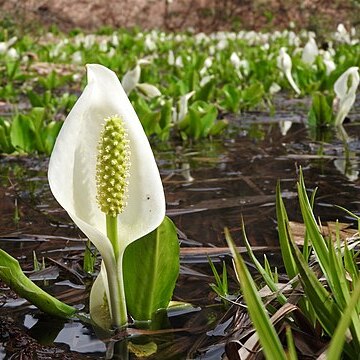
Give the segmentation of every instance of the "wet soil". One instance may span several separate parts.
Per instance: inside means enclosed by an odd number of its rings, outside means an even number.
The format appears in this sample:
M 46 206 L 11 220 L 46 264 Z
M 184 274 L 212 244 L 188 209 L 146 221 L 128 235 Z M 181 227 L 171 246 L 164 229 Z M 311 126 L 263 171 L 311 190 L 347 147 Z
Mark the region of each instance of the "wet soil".
M 352 122 L 343 127 L 349 139 L 343 141 L 344 133 L 329 130 L 325 133 L 314 132 L 304 125 L 308 100 L 297 100 L 280 97 L 276 106 L 278 110 L 274 116 L 261 111 L 242 114 L 238 116 L 226 115 L 231 124 L 226 134 L 219 139 L 192 144 L 156 144 L 154 150 L 165 188 L 168 214 L 178 227 L 181 246 L 181 270 L 173 299 L 193 303 L 192 310 L 165 318 L 161 329 L 139 329 L 131 326 L 125 334 L 120 332 L 110 339 L 100 340 L 90 325 L 77 319 L 66 322 L 57 321 L 46 316 L 16 297 L 4 284 L 0 284 L 0 358 L 45 359 L 100 359 L 104 358 L 123 359 L 125 349 L 131 349 L 129 359 L 136 359 L 136 344 L 156 343 L 158 351 L 149 359 L 219 359 L 225 353 L 225 345 L 239 325 L 236 306 L 224 306 L 208 284 L 215 281 L 206 256 L 210 256 L 219 270 L 224 259 L 228 268 L 230 292 L 237 295 L 238 289 L 222 230 L 227 226 L 238 246 L 242 246 L 241 219 L 243 215 L 249 240 L 260 258 L 265 252 L 272 264 L 278 266 L 281 274 L 281 259 L 279 255 L 276 229 L 275 196 L 276 183 L 280 178 L 283 197 L 291 220 L 302 222 L 296 196 L 296 183 L 299 167 L 303 169 L 305 179 L 309 192 L 319 186 L 314 213 L 324 222 L 337 220 L 355 225 L 354 219 L 333 205 L 341 205 L 359 216 L 360 212 L 359 186 L 360 116 L 355 111 L 350 116 Z M 85 273 L 81 267 L 85 241 L 84 237 L 52 197 L 47 182 L 46 173 L 48 158 L 3 156 L 0 161 L 0 246 L 18 259 L 26 273 L 46 290 L 67 302 L 76 305 L 86 313 L 88 297 L 92 276 Z M 45 258 L 46 270 L 33 272 L 33 250 L 39 260 Z M 282 134 L 280 125 L 285 121 L 291 122 L 291 127 L 286 134 Z M 243 317 L 241 324 L 247 324 Z

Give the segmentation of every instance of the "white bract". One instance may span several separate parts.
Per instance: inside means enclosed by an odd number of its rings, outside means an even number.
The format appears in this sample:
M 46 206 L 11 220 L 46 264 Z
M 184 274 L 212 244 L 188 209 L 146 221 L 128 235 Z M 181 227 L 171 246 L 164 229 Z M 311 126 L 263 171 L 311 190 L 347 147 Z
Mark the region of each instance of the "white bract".
M 312 37 L 310 37 L 308 41 L 304 47 L 302 54 L 302 61 L 305 63 L 309 65 L 312 65 L 314 62 L 319 52 L 315 39 Z
M 335 120 L 335 125 L 337 126 L 342 124 L 345 118 L 349 112 L 355 101 L 356 97 L 356 91 L 359 84 L 359 68 L 354 66 L 345 71 L 337 80 L 334 85 L 334 89 L 336 96 L 334 100 L 334 106 L 337 113 Z
M 131 243 L 157 228 L 165 217 L 165 198 L 159 172 L 149 143 L 139 120 L 115 73 L 103 66 L 93 64 L 87 66 L 88 84 L 66 119 L 58 137 L 50 159 L 48 175 L 51 191 L 56 199 L 76 224 L 99 250 L 103 260 L 100 273 L 92 288 L 90 300 L 90 311 L 93 318 L 102 318 L 107 308 L 111 316 L 111 323 L 116 326 L 125 325 L 127 320 L 122 267 L 122 260 L 125 248 Z M 120 166 L 118 172 L 99 164 L 99 158 L 108 150 L 108 146 L 102 147 L 105 141 L 109 146 L 109 154 L 111 165 Z M 122 209 L 107 214 L 100 210 L 100 203 L 113 203 L 118 199 Z M 112 121 L 117 121 L 122 131 L 110 131 L 110 135 L 104 135 L 106 127 Z M 120 200 L 112 193 L 119 195 L 118 189 L 114 187 L 113 181 L 121 181 Z M 99 190 L 99 185 L 106 193 L 105 199 L 98 199 L 105 194 Z M 109 218 L 112 223 L 109 230 Z
M 135 88 L 139 88 L 142 93 L 150 98 L 162 95 L 158 88 L 153 85 L 146 83 L 140 83 L 141 71 L 141 65 L 147 65 L 151 63 L 148 59 L 140 59 L 134 68 L 126 72 L 121 81 L 122 87 L 128 96 Z
M 178 102 L 178 108 L 174 107 L 172 117 L 174 125 L 184 119 L 188 112 L 188 103 L 190 99 L 195 93 L 195 91 L 192 91 L 188 93 L 181 96 Z
M 328 75 L 337 68 L 333 60 L 329 51 L 324 51 L 323 54 L 323 61 L 325 65 L 326 69 L 326 75 Z
M 17 40 L 17 37 L 13 37 L 8 40 L 9 41 L 0 42 L 0 54 L 2 54 L 6 53 Z
M 289 55 L 284 47 L 282 47 L 279 52 L 279 54 L 277 58 L 277 65 L 280 70 L 282 70 L 286 77 L 288 81 L 296 93 L 299 94 L 301 93 L 300 89 L 299 89 L 294 80 L 291 73 L 292 65 L 292 61 Z
M 132 69 L 126 72 L 121 81 L 122 86 L 125 91 L 128 96 L 130 93 L 136 86 L 139 82 L 141 74 L 141 68 L 138 62 L 135 67 Z

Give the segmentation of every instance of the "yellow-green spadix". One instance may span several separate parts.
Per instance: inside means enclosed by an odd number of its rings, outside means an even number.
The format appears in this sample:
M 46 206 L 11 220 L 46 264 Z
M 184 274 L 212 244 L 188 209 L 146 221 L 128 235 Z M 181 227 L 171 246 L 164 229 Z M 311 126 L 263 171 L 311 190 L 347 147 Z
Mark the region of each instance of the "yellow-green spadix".
M 127 320 L 122 271 L 122 259 L 125 249 L 129 244 L 157 228 L 165 217 L 165 201 L 163 189 L 158 169 L 150 146 L 141 124 L 115 73 L 100 64 L 87 65 L 88 84 L 66 119 L 57 139 L 50 161 L 48 176 L 51 190 L 56 199 L 76 224 L 99 250 L 103 260 L 100 273 L 93 286 L 90 298 L 90 313 L 96 319 L 96 314 L 101 318 L 101 310 L 108 308 L 111 316 L 111 324 L 117 326 L 125 325 Z M 109 160 L 113 167 L 101 163 L 101 157 Z M 108 201 L 108 209 L 101 204 Z M 109 223 L 111 230 L 113 235 L 109 236 Z M 102 198 L 101 190 L 106 192 Z

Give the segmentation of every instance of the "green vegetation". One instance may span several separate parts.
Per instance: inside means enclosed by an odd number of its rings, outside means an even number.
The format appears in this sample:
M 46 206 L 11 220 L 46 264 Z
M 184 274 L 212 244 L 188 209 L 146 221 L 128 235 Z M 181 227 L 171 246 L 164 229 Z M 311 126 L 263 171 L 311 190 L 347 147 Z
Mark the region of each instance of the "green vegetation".
M 313 196 L 310 200 L 307 194 L 303 177 L 301 172 L 298 184 L 298 194 L 301 211 L 306 230 L 302 250 L 295 244 L 284 204 L 281 195 L 280 186 L 277 187 L 277 213 L 279 240 L 286 273 L 289 280 L 280 282 L 273 276 L 267 265 L 263 266 L 255 257 L 248 242 L 244 230 L 244 236 L 249 255 L 260 274 L 269 291 L 266 303 L 261 299 L 256 283 L 252 278 L 227 229 L 225 231 L 226 239 L 233 255 L 236 273 L 239 280 L 246 305 L 265 355 L 267 359 L 297 359 L 292 332 L 301 332 L 312 333 L 324 344 L 322 351 L 327 359 L 355 359 L 360 351 L 360 328 L 359 315 L 360 286 L 358 281 L 360 273 L 357 265 L 358 253 L 355 249 L 358 242 L 358 237 L 344 240 L 340 240 L 340 234 L 338 229 L 334 238 L 330 236 L 324 237 L 314 215 L 312 208 Z M 287 324 L 286 336 L 287 340 L 284 345 L 273 325 L 279 320 Z
M 63 120 L 72 107 L 82 87 L 79 79 L 83 78 L 84 64 L 97 63 L 107 66 L 118 75 L 142 123 L 146 133 L 154 141 L 166 141 L 171 137 L 196 140 L 219 135 L 227 126 L 226 114 L 255 109 L 275 110 L 272 101 L 278 91 L 288 92 L 292 96 L 315 96 L 309 117 L 309 124 L 319 126 L 342 122 L 345 116 L 338 108 L 329 116 L 333 104 L 323 99 L 340 99 L 333 83 L 347 70 L 353 66 L 355 76 L 360 60 L 360 49 L 355 35 L 340 26 L 337 31 L 328 37 L 329 47 L 325 50 L 319 48 L 312 33 L 303 32 L 297 34 L 289 30 L 271 33 L 241 32 L 220 32 L 208 35 L 201 33 L 167 33 L 158 31 L 144 32 L 137 30 L 102 31 L 97 34 L 87 34 L 77 31 L 66 34 L 56 31 L 38 36 L 9 37 L 15 32 L 10 29 L 0 32 L 0 104 L 6 104 L 6 110 L 3 114 L 0 106 L 0 153 L 41 153 L 50 154 Z M 356 89 L 356 77 L 352 85 Z

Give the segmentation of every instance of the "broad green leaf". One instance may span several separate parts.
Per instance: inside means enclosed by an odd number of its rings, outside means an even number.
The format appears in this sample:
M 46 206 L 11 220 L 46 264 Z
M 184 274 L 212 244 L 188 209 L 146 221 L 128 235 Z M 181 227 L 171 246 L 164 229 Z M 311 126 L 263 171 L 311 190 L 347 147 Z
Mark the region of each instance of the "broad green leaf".
M 42 153 L 45 151 L 43 140 L 44 124 L 45 113 L 45 109 L 40 107 L 36 107 L 31 110 L 31 112 L 26 116 L 28 116 L 30 121 L 31 121 L 31 128 L 34 134 L 34 142 L 35 150 L 36 150 Z
M 126 300 L 129 314 L 136 320 L 141 321 L 151 320 L 153 315 L 158 309 L 167 307 L 171 299 L 179 271 L 179 244 L 175 227 L 169 218 L 165 217 L 161 225 L 155 230 L 129 245 L 125 250 L 123 266 Z
M 44 146 L 44 150 L 46 154 L 50 155 L 52 151 L 57 137 L 60 131 L 63 124 L 63 122 L 61 121 L 52 121 L 43 129 L 42 134 L 43 142 Z
M 219 134 L 227 127 L 229 123 L 228 120 L 224 119 L 223 119 L 215 122 L 211 128 L 209 132 L 209 135 L 213 135 L 215 136 Z
M 18 261 L 0 248 L 0 278 L 15 292 L 20 296 L 24 298 L 44 312 L 51 315 L 63 318 L 68 318 L 75 314 L 76 310 L 75 308 L 64 303 L 47 293 L 30 280 L 22 271 Z
M 216 80 L 215 78 L 214 78 L 210 80 L 196 92 L 195 99 L 196 100 L 208 101 L 210 96 L 213 91 L 215 86 Z
M 225 228 L 225 237 L 232 254 L 234 260 L 235 268 L 248 309 L 249 314 L 251 319 L 258 334 L 260 342 L 263 348 L 264 353 L 267 360 L 285 360 L 287 358 L 279 338 L 274 328 L 258 293 L 258 291 L 252 278 L 242 258 L 238 252 L 229 232 L 227 228 Z
M 329 99 L 324 95 L 320 93 L 314 93 L 312 100 L 312 105 L 310 111 L 308 115 L 308 122 L 309 126 L 318 127 L 322 127 L 331 125 L 334 122 L 332 108 L 329 103 Z
M 0 118 L 0 152 L 9 153 L 13 152 L 15 150 L 14 149 L 11 144 L 11 141 L 9 133 L 10 133 L 10 124 L 6 121 Z
M 32 127 L 31 121 L 28 117 L 21 115 L 16 115 L 12 123 L 10 134 L 11 141 L 12 145 L 17 149 L 27 153 L 31 152 L 34 148 L 34 133 Z

